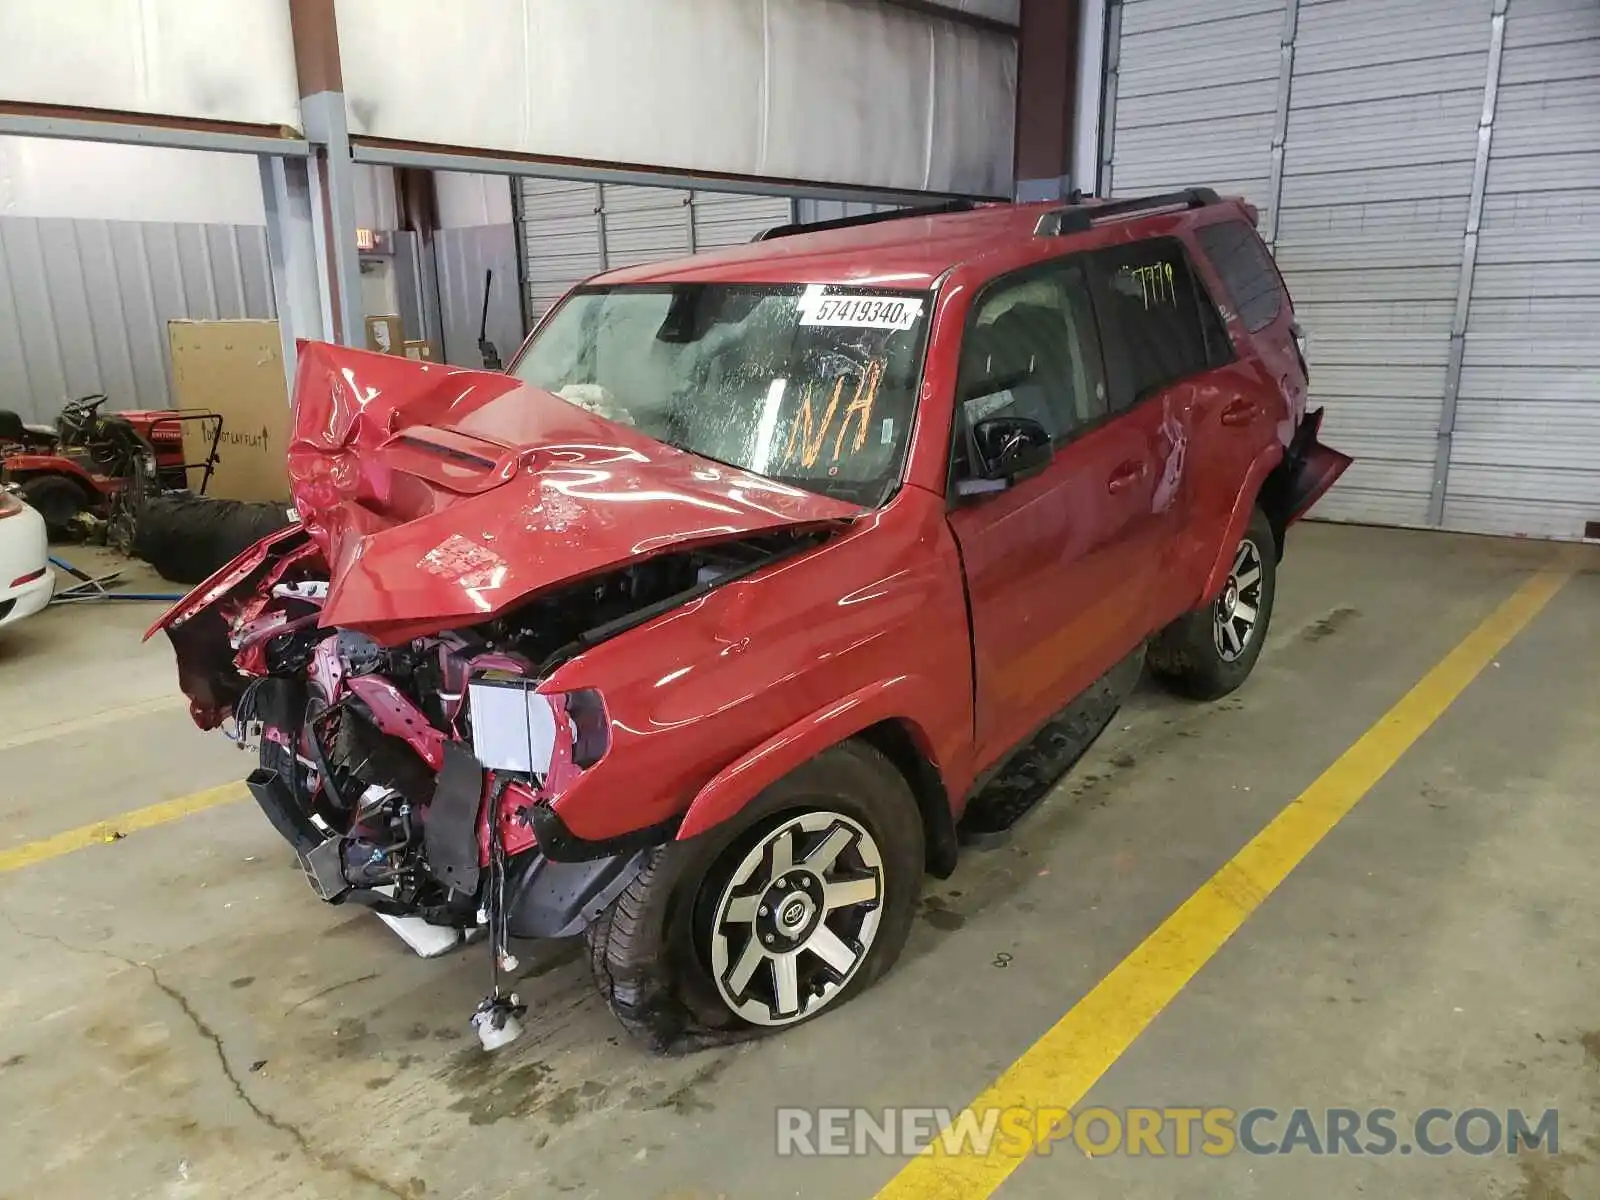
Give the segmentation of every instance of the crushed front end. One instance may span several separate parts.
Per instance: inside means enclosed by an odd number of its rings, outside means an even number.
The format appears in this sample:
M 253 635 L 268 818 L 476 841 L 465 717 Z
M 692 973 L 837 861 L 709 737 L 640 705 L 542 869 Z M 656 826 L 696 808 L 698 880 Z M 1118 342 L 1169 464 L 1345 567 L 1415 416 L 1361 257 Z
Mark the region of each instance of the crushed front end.
M 148 633 L 167 632 L 196 724 L 225 729 L 259 758 L 247 786 L 275 829 L 293 846 L 311 887 L 324 902 L 369 906 L 425 957 L 485 937 L 494 959 L 497 985 L 473 1019 L 486 1049 L 515 1037 L 519 1002 L 499 986 L 500 973 L 515 969 L 509 940 L 578 935 L 639 873 L 643 849 L 671 838 L 677 825 L 654 814 L 629 823 L 629 797 L 618 796 L 612 812 L 632 833 L 597 843 L 571 835 L 554 804 L 611 750 L 611 726 L 601 689 L 558 690 L 551 675 L 596 646 L 826 537 L 854 507 L 783 488 L 632 434 L 555 397 L 488 373 L 452 371 L 309 343 L 302 348 L 289 467 L 301 522 L 263 538 L 167 612 Z M 625 526 L 610 510 L 626 503 Z
M 607 754 L 611 738 L 604 697 L 597 691 L 547 692 L 539 688 L 557 664 L 669 607 L 807 544 L 807 537 L 778 533 L 661 555 L 549 591 L 488 622 L 384 645 L 361 631 L 324 624 L 329 571 L 307 530 L 297 525 L 270 536 L 195 591 L 159 624 L 169 635 L 194 718 L 204 728 L 221 727 L 260 758 L 247 787 L 275 829 L 294 849 L 311 888 L 324 902 L 370 907 L 421 955 L 432 957 L 480 936 L 488 940 L 497 972 L 514 970 L 510 939 L 577 936 L 634 880 L 646 847 L 672 837 L 672 827 L 647 829 L 617 845 L 590 844 L 569 835 L 551 802 Z M 473 1018 L 487 1049 L 515 1037 L 519 1002 L 498 987 Z

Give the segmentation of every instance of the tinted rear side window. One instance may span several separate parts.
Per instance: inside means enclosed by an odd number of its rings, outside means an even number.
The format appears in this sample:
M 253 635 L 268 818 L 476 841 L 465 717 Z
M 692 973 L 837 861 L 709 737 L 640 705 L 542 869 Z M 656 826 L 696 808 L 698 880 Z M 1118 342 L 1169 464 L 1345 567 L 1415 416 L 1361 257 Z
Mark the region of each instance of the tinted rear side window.
M 1114 381 L 1114 406 L 1121 409 L 1155 390 L 1224 362 L 1230 353 L 1213 309 L 1210 330 L 1202 317 L 1202 306 L 1210 307 L 1210 300 L 1197 285 L 1181 243 L 1172 238 L 1158 238 L 1097 252 L 1089 256 L 1091 284 L 1108 345 L 1108 365 Z
M 1274 322 L 1282 310 L 1284 299 L 1280 277 L 1266 248 L 1253 228 L 1243 221 L 1225 221 L 1199 229 L 1197 236 L 1204 250 L 1221 277 L 1244 325 L 1250 332 L 1257 332 Z

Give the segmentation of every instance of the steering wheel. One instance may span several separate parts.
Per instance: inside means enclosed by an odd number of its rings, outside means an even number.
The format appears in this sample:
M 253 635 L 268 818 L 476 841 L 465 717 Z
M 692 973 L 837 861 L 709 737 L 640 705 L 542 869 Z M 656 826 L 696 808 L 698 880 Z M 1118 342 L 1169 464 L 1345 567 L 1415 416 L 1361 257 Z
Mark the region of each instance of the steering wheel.
M 96 419 L 99 408 L 107 401 L 106 394 L 90 394 L 67 401 L 56 419 L 56 426 L 59 437 L 64 444 L 86 436 L 92 424 Z
M 70 413 L 80 418 L 92 417 L 108 399 L 107 394 L 93 393 L 69 401 L 64 405 L 62 410 L 63 414 Z

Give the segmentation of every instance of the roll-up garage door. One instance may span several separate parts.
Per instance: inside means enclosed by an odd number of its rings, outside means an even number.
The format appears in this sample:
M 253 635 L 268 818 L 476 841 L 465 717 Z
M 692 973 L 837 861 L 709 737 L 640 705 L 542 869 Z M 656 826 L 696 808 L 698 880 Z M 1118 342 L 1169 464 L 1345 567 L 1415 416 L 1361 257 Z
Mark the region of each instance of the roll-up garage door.
M 746 243 L 766 229 L 791 222 L 793 218 L 792 201 L 786 198 L 697 191 L 693 193 L 695 250 L 700 251 Z
M 1316 512 L 1331 518 L 1576 537 L 1600 511 L 1600 277 L 1600 5 L 1586 0 L 1126 0 L 1111 9 L 1102 180 L 1119 196 L 1201 183 L 1243 193 L 1256 204 L 1309 336 L 1312 402 L 1327 408 L 1326 437 L 1358 460 Z
M 1267 191 L 1284 19 L 1284 0 L 1132 0 L 1112 7 L 1107 102 L 1113 121 L 1099 190 L 1118 195 L 1136 195 L 1203 183 L 1227 193 L 1263 197 Z
M 1448 527 L 1563 537 L 1581 536 L 1587 522 L 1600 521 L 1600 4 L 1593 0 L 1509 0 L 1498 88 L 1459 388 L 1450 438 L 1443 520 Z
M 1307 335 L 1313 402 L 1326 406 L 1326 439 L 1357 458 L 1341 483 L 1318 509 L 1321 516 L 1411 525 L 1427 525 L 1490 41 L 1489 0 L 1342 0 L 1299 6 L 1275 249 Z
M 792 202 L 786 198 L 638 186 L 524 179 L 520 182 L 518 222 L 523 256 L 529 320 L 536 321 L 574 285 L 601 271 L 685 256 L 694 252 L 747 242 L 764 229 L 792 221 Z

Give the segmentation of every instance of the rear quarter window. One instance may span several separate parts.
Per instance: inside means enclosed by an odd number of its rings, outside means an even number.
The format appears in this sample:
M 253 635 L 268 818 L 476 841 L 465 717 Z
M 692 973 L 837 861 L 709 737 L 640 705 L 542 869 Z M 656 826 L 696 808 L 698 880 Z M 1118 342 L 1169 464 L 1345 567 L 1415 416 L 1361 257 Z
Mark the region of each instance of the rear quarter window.
M 1174 383 L 1229 361 L 1233 355 L 1217 313 L 1192 269 L 1181 241 L 1162 236 L 1090 253 L 1088 271 L 1096 310 L 1106 337 L 1114 409 L 1121 410 Z
M 1202 248 L 1221 278 L 1242 322 L 1251 333 L 1258 332 L 1273 323 L 1284 309 L 1286 298 L 1281 279 L 1269 252 L 1254 229 L 1243 220 L 1229 220 L 1206 226 L 1196 232 Z

